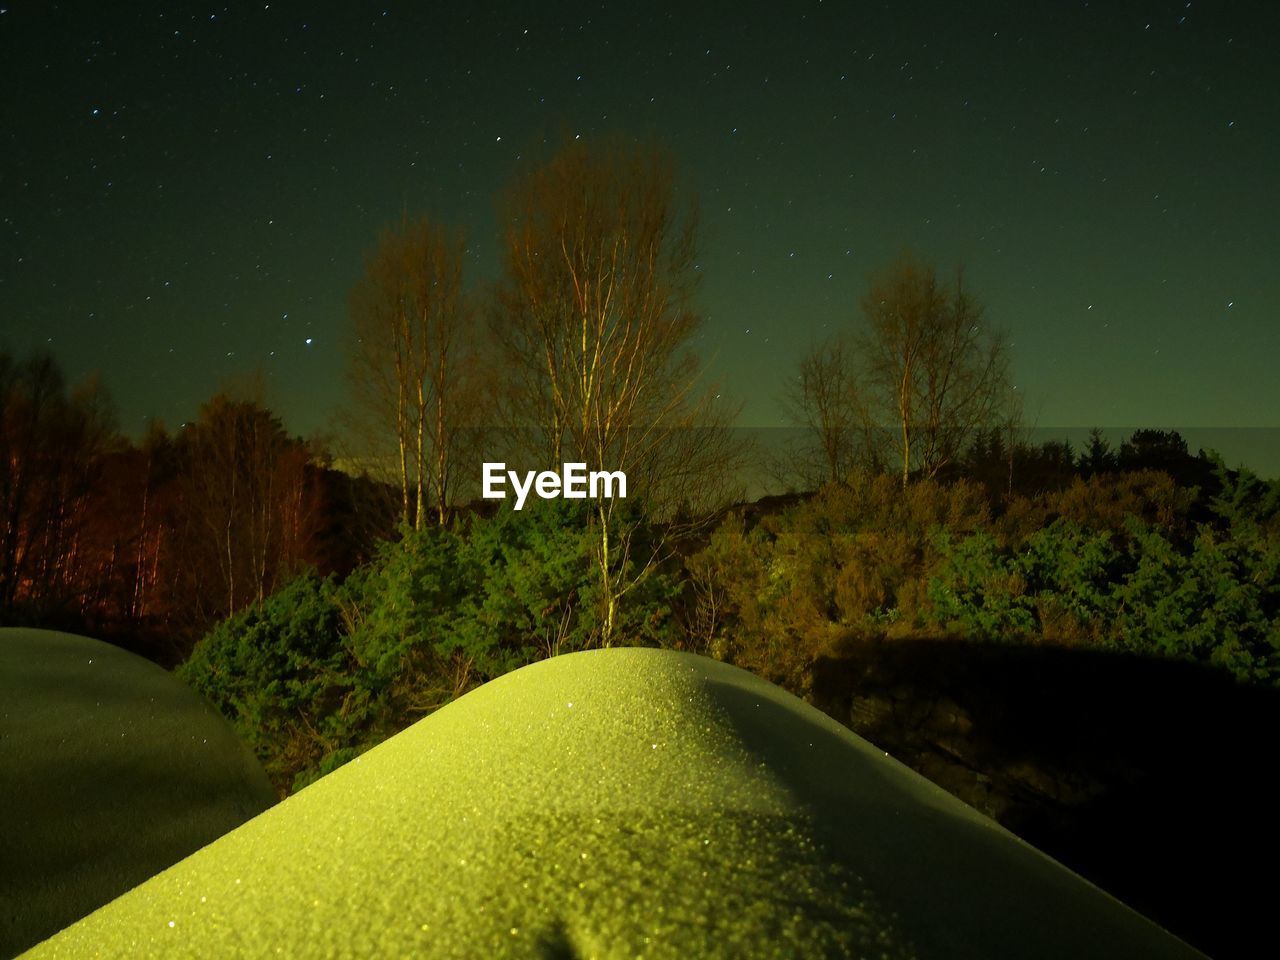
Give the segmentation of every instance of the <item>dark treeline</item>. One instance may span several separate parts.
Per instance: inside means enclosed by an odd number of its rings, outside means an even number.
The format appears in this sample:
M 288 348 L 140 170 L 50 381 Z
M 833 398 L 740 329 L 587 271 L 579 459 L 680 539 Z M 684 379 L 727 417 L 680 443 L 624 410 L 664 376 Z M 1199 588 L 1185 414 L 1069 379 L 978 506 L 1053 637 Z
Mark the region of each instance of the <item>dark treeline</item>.
M 118 430 L 109 398 L 96 382 L 70 387 L 53 358 L 39 354 L 23 359 L 0 352 L 0 623 L 57 627 L 101 636 L 169 665 L 186 658 L 194 641 L 214 624 L 264 598 L 301 569 L 345 573 L 367 556 L 374 539 L 395 530 L 386 491 L 333 469 L 328 454 L 287 433 L 279 419 L 259 402 L 219 394 L 208 400 L 194 420 L 172 434 L 155 422 L 140 441 L 127 440 Z

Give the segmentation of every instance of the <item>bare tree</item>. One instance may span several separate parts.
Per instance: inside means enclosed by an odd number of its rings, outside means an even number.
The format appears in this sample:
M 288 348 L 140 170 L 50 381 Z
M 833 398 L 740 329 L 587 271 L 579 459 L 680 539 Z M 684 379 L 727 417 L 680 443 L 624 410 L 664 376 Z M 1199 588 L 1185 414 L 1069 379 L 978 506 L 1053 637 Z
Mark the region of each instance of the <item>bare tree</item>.
M 914 468 L 931 478 L 954 460 L 974 431 L 997 420 L 1007 396 L 1007 354 L 1001 336 L 984 325 L 982 308 L 965 287 L 960 271 L 953 288 L 944 288 L 938 281 L 935 269 L 906 256 L 873 280 L 862 305 L 867 326 L 858 346 L 866 359 L 869 381 L 877 390 L 883 410 L 894 425 L 904 486 Z
M 306 561 L 315 529 L 315 486 L 306 469 L 311 454 L 305 443 L 288 435 L 277 418 L 255 401 L 236 400 L 220 393 L 202 407 L 199 418 L 181 434 L 185 457 L 183 473 L 186 563 L 192 577 L 199 580 L 201 607 L 196 613 L 208 619 L 225 617 L 252 603 L 259 603 L 287 576 Z
M 173 445 L 162 423 L 152 419 L 137 451 L 141 460 L 137 471 L 140 484 L 136 533 L 134 537 L 133 580 L 128 606 L 129 617 L 139 622 L 152 614 L 157 592 L 164 581 L 162 567 L 170 558 L 166 555 L 170 516 L 166 516 L 165 488 L 172 479 L 174 463 Z
M 847 336 L 837 336 L 824 342 L 814 343 L 801 358 L 796 372 L 784 387 L 783 408 L 791 422 L 806 429 L 808 438 L 787 451 L 787 469 L 807 486 L 844 482 L 857 466 L 873 466 L 878 460 L 878 435 L 868 403 L 866 383 Z
M 0 608 L 21 604 L 32 606 L 62 606 L 82 596 L 80 590 L 101 560 L 84 536 L 90 503 L 107 454 L 119 443 L 109 399 L 94 380 L 69 391 L 59 366 L 49 355 L 38 354 L 22 361 L 0 352 Z
M 474 421 L 479 395 L 472 387 L 471 373 L 477 369 L 470 329 L 472 314 L 464 295 L 462 276 L 463 238 L 421 219 L 403 222 L 398 230 L 384 233 L 375 252 L 367 258 L 364 276 L 352 293 L 351 312 L 355 341 L 351 370 L 358 405 L 367 414 L 375 436 L 389 436 L 394 442 L 396 470 L 402 497 L 402 522 L 421 528 L 431 508 L 442 524 L 459 488 L 458 457 L 468 421 Z
M 677 200 L 673 163 L 661 150 L 615 141 L 598 146 L 569 142 L 547 163 L 518 180 L 505 197 L 506 278 L 499 294 L 495 329 L 510 361 L 510 419 L 527 451 L 556 465 L 570 460 L 626 473 L 634 489 L 628 491 L 653 515 L 699 500 L 714 488 L 731 449 L 713 395 L 699 391 L 699 364 L 687 347 L 703 319 L 691 303 L 697 282 L 694 211 Z M 613 502 L 601 500 L 596 505 L 599 530 L 598 559 L 605 603 L 602 643 L 611 643 L 617 602 L 639 579 L 623 583 L 616 576 L 629 557 L 630 541 L 610 543 Z

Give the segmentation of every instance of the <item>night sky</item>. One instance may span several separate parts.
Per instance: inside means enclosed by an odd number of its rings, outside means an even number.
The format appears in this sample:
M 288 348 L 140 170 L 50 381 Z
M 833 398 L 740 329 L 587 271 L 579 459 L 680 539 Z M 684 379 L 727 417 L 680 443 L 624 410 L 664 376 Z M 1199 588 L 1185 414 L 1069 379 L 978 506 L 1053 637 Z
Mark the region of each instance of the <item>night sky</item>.
M 962 262 L 992 321 L 1010 330 L 1017 381 L 1032 421 L 1045 425 L 1280 426 L 1280 103 L 1280 3 L 1093 2 L 687 3 L 664 9 L 633 3 L 430 3 L 78 4 L 0 0 L 0 343 L 15 351 L 48 345 L 74 378 L 99 369 L 131 433 L 155 415 L 176 427 L 219 387 L 260 366 L 268 378 L 268 400 L 296 433 L 328 429 L 344 396 L 346 297 L 378 232 L 405 211 L 463 225 L 470 239 L 470 281 L 481 284 L 498 270 L 495 193 L 566 133 L 588 139 L 609 132 L 657 136 L 671 148 L 702 211 L 701 305 L 709 317 L 699 347 L 750 425 L 777 425 L 779 383 L 808 343 L 854 319 L 867 276 L 907 247 L 947 269 Z

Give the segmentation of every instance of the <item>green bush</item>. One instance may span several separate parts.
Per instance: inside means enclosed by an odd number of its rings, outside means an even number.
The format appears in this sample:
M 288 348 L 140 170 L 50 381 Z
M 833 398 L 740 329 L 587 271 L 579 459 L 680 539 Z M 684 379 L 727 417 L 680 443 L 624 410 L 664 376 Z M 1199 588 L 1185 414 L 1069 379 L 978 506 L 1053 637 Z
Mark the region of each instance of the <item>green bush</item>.
M 1280 681 L 1280 550 L 1274 540 L 1258 535 L 1259 527 L 1237 526 L 1235 536 L 1204 523 L 1190 543 L 1184 543 L 1130 515 L 1123 538 L 1087 531 L 1072 521 L 1060 520 L 1028 537 L 1019 550 L 1002 547 L 985 531 L 954 542 L 943 540 L 944 560 L 929 586 L 933 620 L 962 635 L 982 639 L 1042 638 L 1053 641 L 1086 642 L 1146 655 L 1169 656 L 1217 665 L 1250 682 Z
M 926 602 L 923 589 L 927 573 L 938 561 L 935 531 L 970 532 L 989 522 L 984 496 L 976 485 L 918 482 L 905 489 L 893 477 L 857 475 L 845 484 L 825 486 L 810 499 L 764 519 L 748 531 L 740 515 L 727 517 L 713 533 L 707 546 L 687 561 L 689 579 L 697 599 L 692 620 L 700 634 L 698 646 L 794 690 L 803 690 L 814 658 L 850 637 L 916 627 Z
M 1117 645 L 1141 652 L 1153 652 L 1212 663 L 1229 670 L 1241 680 L 1275 683 L 1280 677 L 1280 553 L 1272 543 L 1226 538 L 1205 525 L 1200 530 L 1189 553 L 1178 551 L 1156 531 L 1147 531 L 1142 538 L 1142 554 L 1133 575 L 1118 588 L 1115 625 Z
M 505 511 L 492 518 L 473 518 L 450 529 L 403 530 L 400 541 L 384 543 L 372 563 L 355 571 L 340 585 L 308 575 L 292 581 L 258 605 L 222 623 L 201 640 L 179 674 L 227 715 L 259 756 L 278 787 L 301 786 L 479 684 L 541 657 L 585 648 L 600 643 L 603 605 L 595 520 L 585 507 L 561 502 L 535 503 L 519 513 Z M 611 530 L 609 567 L 617 595 L 614 643 L 630 645 L 675 645 L 673 610 L 681 585 L 668 569 L 650 563 L 653 531 L 635 517 L 618 513 Z
M 1249 682 L 1280 683 L 1280 487 L 1216 462 L 1215 495 L 1200 501 L 1159 473 L 1102 474 L 1033 500 L 1015 498 L 993 522 L 982 490 L 972 484 L 913 483 L 904 490 L 894 477 L 856 476 L 750 525 L 738 513 L 725 518 L 679 570 L 665 556 L 663 533 L 623 507 L 609 521 L 608 594 L 602 585 L 600 520 L 586 504 L 552 500 L 439 529 L 405 531 L 341 584 L 305 575 L 209 632 L 180 673 L 231 719 L 281 789 L 303 785 L 475 686 L 533 660 L 600 644 L 610 596 L 616 644 L 678 646 L 713 654 L 804 694 L 815 657 L 863 637 L 929 633 L 992 641 L 1082 644 L 1214 664 Z
M 332 582 L 308 574 L 292 580 L 258 606 L 251 607 L 215 627 L 195 647 L 189 660 L 177 669 L 180 677 L 212 702 L 232 722 L 243 739 L 255 750 L 276 785 L 291 782 L 294 770 L 313 762 L 341 744 L 346 737 L 344 704 L 352 690 L 352 667 L 340 638 L 340 619 Z
M 944 535 L 939 537 L 939 546 L 944 556 L 939 574 L 929 581 L 928 596 L 932 604 L 930 617 L 936 623 L 965 636 L 986 640 L 1016 640 L 1033 633 L 1036 627 L 1035 604 L 1021 571 L 1022 564 L 999 546 L 991 535 L 985 531 L 970 535 L 956 542 Z

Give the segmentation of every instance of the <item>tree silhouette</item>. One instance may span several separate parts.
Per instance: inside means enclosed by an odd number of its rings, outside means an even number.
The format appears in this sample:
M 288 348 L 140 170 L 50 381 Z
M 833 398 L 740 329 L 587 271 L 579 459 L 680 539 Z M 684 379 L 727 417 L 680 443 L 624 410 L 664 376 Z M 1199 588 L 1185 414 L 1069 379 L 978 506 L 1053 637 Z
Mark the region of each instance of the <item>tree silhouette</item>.
M 69 391 L 61 370 L 51 356 L 38 353 L 22 361 L 0 351 L 0 608 L 62 606 L 72 601 L 86 572 L 102 561 L 84 536 L 90 503 L 107 454 L 119 443 L 110 402 L 94 380 Z
M 811 428 L 828 479 L 841 480 L 856 460 L 876 469 L 887 460 L 896 460 L 904 487 L 914 471 L 932 479 L 954 464 L 981 431 L 992 427 L 1005 432 L 1001 449 L 1010 454 L 1016 446 L 1022 399 L 1008 382 L 1008 357 L 1000 334 L 984 325 L 982 307 L 967 289 L 959 272 L 953 289 L 940 285 L 933 267 L 905 256 L 873 278 L 861 305 L 864 324 L 850 340 L 838 337 L 814 347 L 801 360 L 798 373 L 785 390 L 784 402 L 793 421 Z M 1006 464 L 1011 489 L 1013 460 Z
M 504 197 L 505 273 L 499 295 L 494 328 L 507 353 L 509 418 L 525 450 L 547 466 L 575 460 L 628 474 L 630 497 L 652 512 L 671 511 L 683 503 L 704 501 L 721 486 L 728 448 L 724 413 L 707 394 L 698 394 L 699 365 L 688 347 L 703 318 L 691 301 L 697 284 L 694 210 L 676 197 L 674 165 L 662 150 L 615 141 L 595 145 L 570 141 L 545 164 L 517 179 Z M 616 571 L 627 562 L 631 544 L 625 531 L 621 543 L 610 541 L 614 503 L 601 500 L 597 506 L 600 572 L 606 604 L 602 642 L 611 642 L 617 598 L 630 587 L 615 580 Z
M 1088 443 L 1079 460 L 1079 469 L 1086 478 L 1097 474 L 1113 472 L 1118 468 L 1118 458 L 1100 429 L 1096 427 L 1090 431 Z
M 800 360 L 798 371 L 784 389 L 783 407 L 792 423 L 807 429 L 814 442 L 813 448 L 802 445 L 787 451 L 790 469 L 807 486 L 844 482 L 858 465 L 878 467 L 881 462 L 877 431 L 871 419 L 864 381 L 859 378 L 847 337 L 837 337 L 825 342 L 814 344 Z
M 197 613 L 207 620 L 225 617 L 252 603 L 260 604 L 283 578 L 306 564 L 316 528 L 316 486 L 306 467 L 312 454 L 303 442 L 289 436 L 276 416 L 255 401 L 236 400 L 219 393 L 202 407 L 198 418 L 179 437 L 185 461 L 182 479 L 184 521 L 178 531 L 183 543 L 184 565 L 197 592 Z
M 965 287 L 962 272 L 958 272 L 954 286 L 946 289 L 938 280 L 934 267 L 906 255 L 873 279 L 861 305 L 866 327 L 858 343 L 866 361 L 868 380 L 878 395 L 883 413 L 894 426 L 904 487 L 913 468 L 930 478 L 954 461 L 975 431 L 998 420 L 1008 393 L 1008 357 L 1001 337 L 983 323 L 983 308 Z
M 351 372 L 357 405 L 365 412 L 373 439 L 389 436 L 394 442 L 397 478 L 401 489 L 401 520 L 420 529 L 430 508 L 443 524 L 461 481 L 458 461 L 465 437 L 464 425 L 476 422 L 481 393 L 474 387 L 482 366 L 475 361 L 476 346 L 471 325 L 473 314 L 463 291 L 462 270 L 464 249 L 463 238 L 425 220 L 404 221 L 398 230 L 383 233 L 376 250 L 366 260 L 364 275 L 351 295 L 351 314 L 354 337 Z

